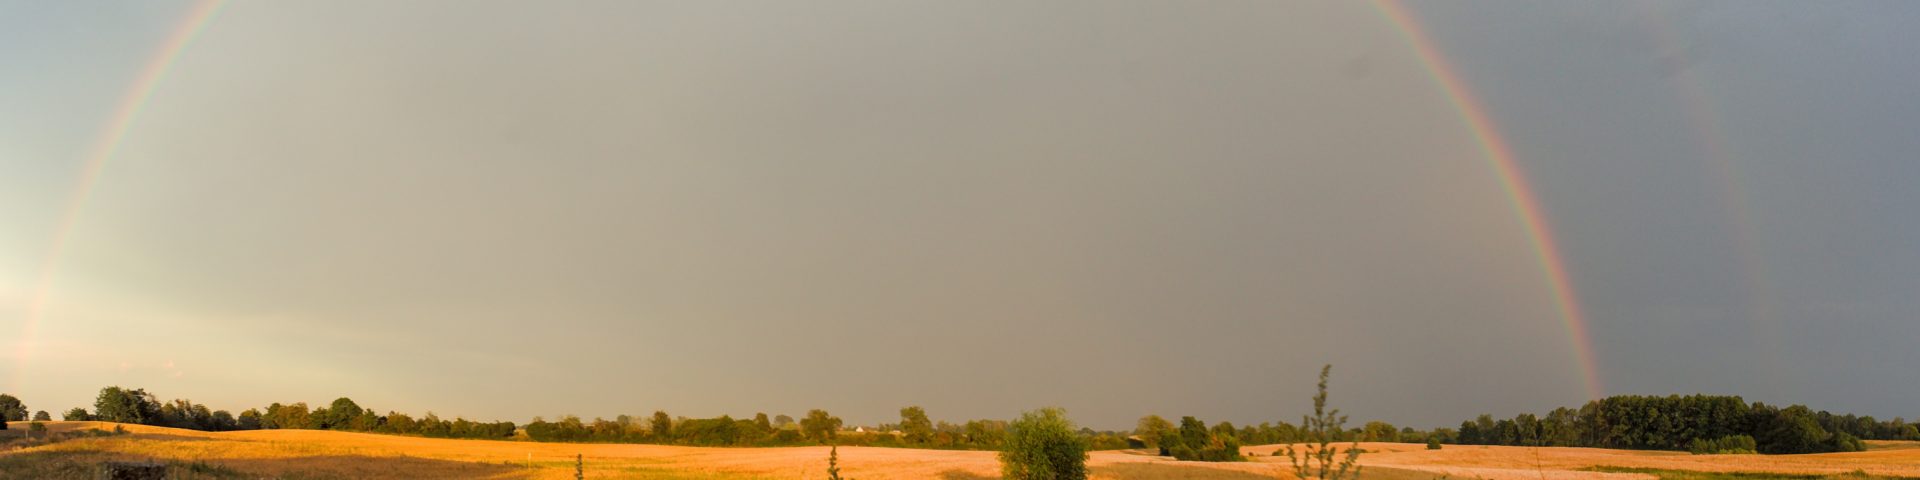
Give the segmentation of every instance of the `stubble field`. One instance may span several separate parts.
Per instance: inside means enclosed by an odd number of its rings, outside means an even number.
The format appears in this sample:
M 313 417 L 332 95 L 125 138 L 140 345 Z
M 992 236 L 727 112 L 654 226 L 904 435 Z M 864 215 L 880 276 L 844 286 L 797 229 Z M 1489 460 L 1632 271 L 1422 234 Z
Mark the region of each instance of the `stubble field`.
M 560 479 L 574 476 L 576 455 L 582 455 L 586 478 L 697 479 L 823 479 L 827 465 L 827 447 L 719 448 L 616 444 L 572 444 L 438 439 L 341 432 L 297 430 L 206 432 L 121 424 L 130 434 L 72 439 L 32 447 L 0 449 L 0 478 L 93 478 L 99 463 L 114 460 L 150 460 L 166 463 L 177 478 L 506 478 Z M 1368 479 L 1484 478 L 1491 480 L 1594 478 L 1675 478 L 1677 471 L 1814 476 L 1920 477 L 1920 442 L 1877 442 L 1866 452 L 1805 455 L 1708 455 L 1578 448 L 1450 446 L 1432 452 L 1417 444 L 1362 443 Z M 838 452 L 843 477 L 870 480 L 905 479 L 998 479 L 998 463 L 994 452 L 842 447 Z M 1088 463 L 1095 479 L 1289 479 L 1286 458 L 1271 456 L 1279 446 L 1246 447 L 1253 461 L 1240 463 L 1179 462 L 1137 451 L 1094 451 Z M 113 429 L 116 424 L 93 422 L 46 422 L 50 433 Z M 20 436 L 24 423 L 16 423 L 8 438 Z

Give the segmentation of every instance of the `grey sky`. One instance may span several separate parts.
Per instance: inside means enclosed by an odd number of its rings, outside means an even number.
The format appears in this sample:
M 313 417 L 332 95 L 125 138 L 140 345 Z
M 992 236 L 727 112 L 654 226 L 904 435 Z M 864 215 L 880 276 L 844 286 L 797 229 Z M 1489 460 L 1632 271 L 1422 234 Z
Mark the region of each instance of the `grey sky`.
M 1082 424 L 1115 429 L 1148 412 L 1254 423 L 1302 414 L 1318 364 L 1336 363 L 1335 400 L 1356 417 L 1425 426 L 1581 403 L 1583 379 L 1523 229 L 1468 129 L 1398 31 L 1373 7 L 1359 2 L 814 2 L 233 2 L 177 60 L 95 186 L 60 257 L 31 359 L 5 382 L 35 410 L 83 406 L 102 385 L 137 386 L 227 409 L 349 396 L 373 408 L 522 421 L 535 415 L 667 412 L 692 416 L 829 409 L 858 424 L 888 420 L 901 405 L 922 404 L 936 419 L 1004 418 L 1035 406 L 1064 405 Z M 1421 2 L 1414 13 L 1487 107 L 1541 196 L 1587 310 L 1607 393 L 1723 393 L 1884 416 L 1920 416 L 1920 298 L 1920 195 L 1918 58 L 1909 54 L 1920 9 L 1905 3 L 1763 3 Z M 13 353 L 41 264 L 86 154 L 138 72 L 188 11 L 187 3 L 0 2 L 0 338 Z M 1696 118 L 1713 119 L 1717 144 Z

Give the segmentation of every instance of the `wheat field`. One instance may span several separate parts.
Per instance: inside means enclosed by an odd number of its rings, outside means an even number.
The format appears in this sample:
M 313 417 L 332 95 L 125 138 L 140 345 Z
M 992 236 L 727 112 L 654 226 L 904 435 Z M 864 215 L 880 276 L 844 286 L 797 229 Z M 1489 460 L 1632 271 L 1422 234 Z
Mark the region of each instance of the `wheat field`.
M 568 444 L 424 438 L 329 431 L 286 430 L 207 432 L 121 424 L 128 435 L 76 438 L 49 444 L 0 451 L 0 478 L 92 478 L 99 463 L 111 460 L 151 460 L 167 463 L 176 478 L 483 478 L 550 479 L 573 478 L 577 454 L 586 478 L 691 479 L 823 479 L 827 465 L 828 447 L 720 448 L 618 444 Z M 1489 479 L 1654 478 L 1649 474 L 1594 471 L 1599 467 L 1750 473 L 1843 474 L 1859 471 L 1878 476 L 1920 476 L 1920 442 L 1876 442 L 1872 450 L 1857 453 L 1769 456 L 1747 455 L 1697 456 L 1683 453 L 1626 451 L 1600 449 L 1454 446 L 1431 452 L 1416 444 L 1362 443 L 1368 479 L 1479 478 Z M 998 479 L 998 462 L 993 452 L 844 447 L 838 450 L 843 477 L 858 479 Z M 1281 446 L 1246 447 L 1252 461 L 1241 463 L 1180 462 L 1135 451 L 1094 451 L 1088 462 L 1095 479 L 1286 479 L 1287 459 L 1271 455 Z M 47 422 L 50 433 L 113 429 L 117 424 L 94 422 Z M 17 438 L 22 428 L 5 432 Z

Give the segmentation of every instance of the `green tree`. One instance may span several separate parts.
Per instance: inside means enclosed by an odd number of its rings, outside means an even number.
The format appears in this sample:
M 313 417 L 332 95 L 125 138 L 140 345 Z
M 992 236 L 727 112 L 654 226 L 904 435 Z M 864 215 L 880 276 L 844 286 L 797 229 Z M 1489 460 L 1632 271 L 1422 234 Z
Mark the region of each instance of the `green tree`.
M 1358 479 L 1360 471 L 1357 461 L 1360 454 L 1357 440 L 1345 450 L 1345 457 L 1336 461 L 1337 452 L 1331 445 L 1336 435 L 1343 431 L 1347 416 L 1340 414 L 1339 409 L 1327 409 L 1328 385 L 1331 365 L 1324 365 L 1320 374 L 1316 394 L 1313 398 L 1314 414 L 1303 418 L 1306 444 L 1303 449 L 1297 450 L 1292 443 L 1284 449 L 1299 479 L 1316 478 L 1329 480 Z
M 931 439 L 933 432 L 933 425 L 922 407 L 918 406 L 908 406 L 900 410 L 901 420 L 901 429 L 907 441 L 916 444 L 925 444 Z
M 1758 446 L 1763 453 L 1785 454 L 1792 453 L 1810 453 L 1824 451 L 1823 445 L 1831 434 L 1818 425 L 1810 409 L 1803 406 L 1796 405 L 1782 410 L 1770 422 L 1769 427 L 1758 439 Z
M 116 386 L 102 388 L 96 400 L 93 418 L 100 421 L 140 424 L 156 423 L 161 419 L 159 402 L 150 394 L 141 389 L 126 389 Z
M 262 428 L 261 419 L 261 412 L 257 409 L 248 409 L 240 414 L 236 420 L 236 429 L 243 430 L 254 430 Z
M 35 421 L 51 421 L 50 413 L 44 410 L 36 411 L 32 419 Z
M 1157 415 L 1148 415 L 1138 419 L 1134 433 L 1149 447 L 1159 447 L 1163 445 L 1165 439 L 1175 435 L 1175 428 L 1171 422 Z
M 63 413 L 63 420 L 68 421 L 82 421 L 91 420 L 91 416 L 86 409 L 80 407 L 76 407 Z
M 1401 441 L 1400 432 L 1392 425 L 1386 422 L 1378 421 L 1370 421 L 1363 426 L 1362 431 L 1362 437 L 1365 441 L 1382 442 L 1397 442 Z
M 10 394 L 0 394 L 0 420 L 9 421 L 23 421 L 27 420 L 29 412 L 26 406 L 16 397 Z
M 665 411 L 657 411 L 653 413 L 650 425 L 651 433 L 657 443 L 671 443 L 673 429 L 672 424 L 672 419 Z
M 756 413 L 753 422 L 757 430 L 763 435 L 773 431 L 773 427 L 767 414 L 763 413 Z
M 808 412 L 807 416 L 799 422 L 803 433 L 807 438 L 822 442 L 835 438 L 837 432 L 843 424 L 842 419 L 830 415 L 827 411 L 820 409 L 813 409 Z
M 320 428 L 339 430 L 352 430 L 354 418 L 361 416 L 366 411 L 352 400 L 344 396 L 333 401 L 327 408 L 324 415 L 318 419 L 321 423 Z
M 1002 465 L 1003 476 L 1009 480 L 1082 480 L 1087 478 L 1086 461 L 1088 457 L 1088 442 L 1078 434 L 1073 423 L 1066 418 L 1064 409 L 1044 408 L 1039 410 L 1027 412 L 1009 425 L 1006 447 L 999 455 Z
M 1194 450 L 1198 450 L 1207 446 L 1209 442 L 1209 433 L 1205 423 L 1193 416 L 1183 416 L 1178 430 L 1178 435 L 1181 446 Z

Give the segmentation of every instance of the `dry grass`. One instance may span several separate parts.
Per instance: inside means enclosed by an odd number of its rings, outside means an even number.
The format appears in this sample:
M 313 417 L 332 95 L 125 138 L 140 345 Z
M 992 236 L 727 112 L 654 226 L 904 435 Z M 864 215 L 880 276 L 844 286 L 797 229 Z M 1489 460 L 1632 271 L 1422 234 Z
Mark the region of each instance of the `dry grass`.
M 130 435 L 79 439 L 0 453 L 0 478 L 91 478 L 95 464 L 108 460 L 151 459 L 169 463 L 175 478 L 511 478 L 572 479 L 574 454 L 584 455 L 588 478 L 693 479 L 824 479 L 826 447 L 750 448 L 712 448 L 645 445 L 570 444 L 438 439 L 338 432 L 290 430 L 207 433 L 127 424 Z M 1780 456 L 1711 456 L 1595 449 L 1449 446 L 1439 452 L 1408 444 L 1363 444 L 1369 480 L 1410 480 L 1436 477 L 1501 479 L 1652 478 L 1650 474 L 1597 472 L 1596 466 L 1669 470 L 1841 474 L 1860 469 L 1879 476 L 1920 476 L 1920 444 L 1875 443 L 1872 451 L 1843 454 Z M 866 480 L 909 479 L 972 480 L 998 478 L 998 462 L 993 452 L 844 447 L 839 452 L 844 476 Z M 1241 480 L 1286 478 L 1286 459 L 1269 456 L 1280 446 L 1248 447 L 1253 462 L 1224 464 L 1178 462 L 1130 451 L 1094 452 L 1088 462 L 1096 479 L 1210 479 Z M 113 424 L 87 422 L 48 422 L 53 432 L 111 428 Z

